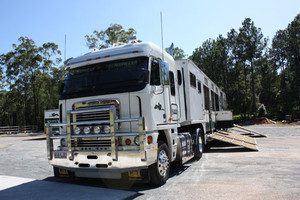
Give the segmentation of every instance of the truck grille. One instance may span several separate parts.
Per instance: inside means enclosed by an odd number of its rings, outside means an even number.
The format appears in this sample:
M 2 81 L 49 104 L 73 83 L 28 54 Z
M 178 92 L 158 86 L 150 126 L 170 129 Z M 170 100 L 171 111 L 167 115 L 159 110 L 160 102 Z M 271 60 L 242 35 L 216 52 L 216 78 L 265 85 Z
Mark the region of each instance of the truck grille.
M 100 112 L 85 113 L 77 114 L 76 117 L 76 121 L 79 122 L 85 121 L 102 120 L 109 120 L 109 112 L 107 111 L 98 111 Z M 95 108 L 104 108 L 108 106 L 98 106 L 96 107 L 92 107 Z M 79 110 L 84 110 L 82 109 L 76 109 Z
M 111 140 L 107 139 L 99 138 L 83 139 L 85 138 L 76 139 L 72 140 L 72 147 L 75 147 L 75 149 L 84 151 L 88 151 L 92 150 L 97 151 L 106 151 L 111 150 Z M 102 108 L 107 108 L 111 106 L 114 106 L 116 110 L 116 114 L 115 118 L 118 119 L 120 118 L 120 104 L 119 100 L 115 99 L 101 99 L 97 100 L 92 100 L 81 102 L 80 102 L 73 104 L 72 109 L 75 110 L 86 110 Z M 78 113 L 74 119 L 71 116 L 71 121 L 76 122 L 94 121 L 99 120 L 110 120 L 110 116 L 109 111 L 100 111 L 96 112 L 92 112 Z M 84 124 L 80 126 L 84 127 Z
M 114 99 L 105 99 L 101 100 L 93 100 L 77 103 L 76 102 L 73 106 L 73 110 L 85 110 L 101 108 L 106 108 L 111 106 L 115 106 L 116 110 L 116 118 L 119 119 L 120 117 L 120 104 L 118 100 Z M 99 111 L 97 112 L 85 113 L 81 113 L 76 115 L 76 121 L 79 122 L 89 121 L 98 120 L 109 120 L 109 112 L 107 111 Z
M 91 140 L 79 140 L 79 138 L 76 142 L 76 140 L 72 140 L 72 146 L 76 148 L 78 150 L 88 150 L 88 151 L 92 150 L 96 151 L 98 150 L 100 151 L 111 150 L 111 140 L 103 139 L 99 140 L 95 139 Z

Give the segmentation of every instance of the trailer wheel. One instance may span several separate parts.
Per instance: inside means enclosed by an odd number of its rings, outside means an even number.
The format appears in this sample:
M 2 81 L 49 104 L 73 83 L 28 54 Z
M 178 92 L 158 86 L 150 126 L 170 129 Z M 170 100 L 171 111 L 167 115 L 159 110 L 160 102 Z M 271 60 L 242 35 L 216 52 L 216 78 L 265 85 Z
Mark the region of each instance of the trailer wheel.
M 196 129 L 195 133 L 196 141 L 193 147 L 194 153 L 194 158 L 198 160 L 200 160 L 202 156 L 203 152 L 203 146 L 204 148 L 203 141 L 203 133 L 201 128 L 197 128 L 199 129 Z
M 170 167 L 169 150 L 166 144 L 162 141 L 158 141 L 157 160 L 157 162 L 153 164 L 149 167 L 150 182 L 152 185 L 159 186 L 160 186 L 166 183 L 166 182 L 169 177 Z

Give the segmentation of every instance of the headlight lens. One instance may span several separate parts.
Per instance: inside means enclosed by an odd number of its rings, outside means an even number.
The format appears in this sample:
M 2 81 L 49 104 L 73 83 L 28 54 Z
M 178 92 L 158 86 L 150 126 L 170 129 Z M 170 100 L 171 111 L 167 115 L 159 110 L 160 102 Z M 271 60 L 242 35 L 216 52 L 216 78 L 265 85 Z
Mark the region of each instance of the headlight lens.
M 79 127 L 76 127 L 74 132 L 76 133 L 74 134 L 78 134 L 76 135 L 80 134 L 81 130 Z
M 137 145 L 139 145 L 139 136 L 136 136 L 134 139 L 134 143 Z
M 64 138 L 60 140 L 61 147 L 63 147 L 67 146 L 66 139 Z
M 104 133 L 110 133 L 110 126 L 104 126 Z
M 89 134 L 90 132 L 90 127 L 85 127 L 83 131 L 84 131 L 84 134 Z
M 95 134 L 99 134 L 101 130 L 101 129 L 99 126 L 95 126 L 93 129 L 93 131 Z

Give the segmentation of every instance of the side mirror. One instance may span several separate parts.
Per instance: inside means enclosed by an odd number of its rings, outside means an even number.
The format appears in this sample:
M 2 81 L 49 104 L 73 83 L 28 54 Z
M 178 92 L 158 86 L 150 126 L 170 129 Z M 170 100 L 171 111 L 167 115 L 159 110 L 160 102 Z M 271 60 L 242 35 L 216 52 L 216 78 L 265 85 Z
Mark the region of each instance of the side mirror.
M 169 85 L 169 67 L 167 62 L 161 61 L 160 62 L 160 70 L 161 84 L 164 85 Z

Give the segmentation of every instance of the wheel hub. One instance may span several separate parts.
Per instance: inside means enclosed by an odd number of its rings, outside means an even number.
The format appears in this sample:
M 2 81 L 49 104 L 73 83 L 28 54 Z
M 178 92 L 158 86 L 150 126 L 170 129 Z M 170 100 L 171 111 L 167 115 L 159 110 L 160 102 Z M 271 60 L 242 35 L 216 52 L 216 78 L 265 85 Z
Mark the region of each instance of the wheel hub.
M 158 161 L 158 170 L 161 176 L 164 177 L 165 177 L 169 168 L 169 159 L 166 152 L 163 150 L 159 152 Z

